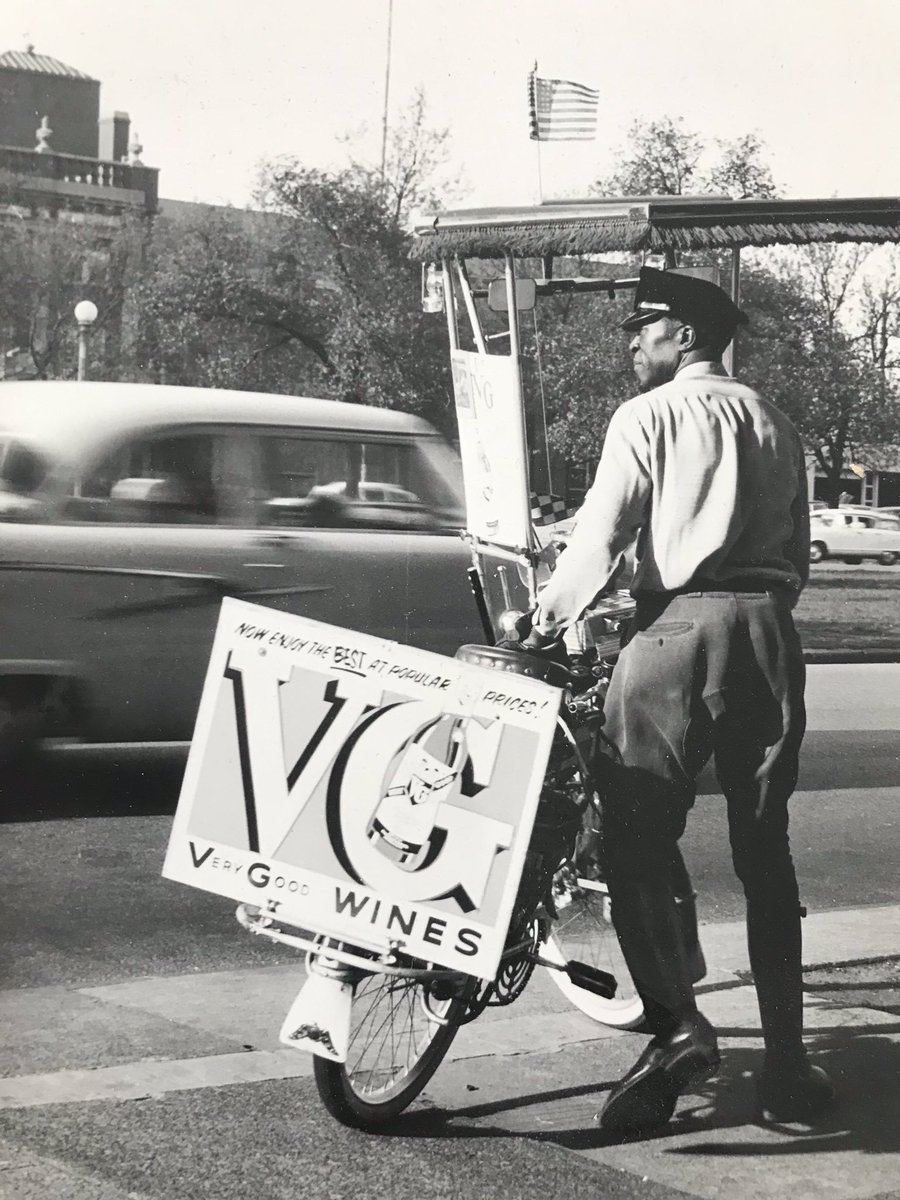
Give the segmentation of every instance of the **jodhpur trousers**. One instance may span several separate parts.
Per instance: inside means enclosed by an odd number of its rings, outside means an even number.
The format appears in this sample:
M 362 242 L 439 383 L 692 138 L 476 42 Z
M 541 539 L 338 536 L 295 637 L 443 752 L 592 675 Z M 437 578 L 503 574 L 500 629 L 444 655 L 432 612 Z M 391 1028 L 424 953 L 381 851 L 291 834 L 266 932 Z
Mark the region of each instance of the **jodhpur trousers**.
M 596 766 L 602 785 L 604 855 L 614 915 L 638 988 L 653 994 L 661 960 L 644 968 L 641 940 L 665 939 L 665 928 L 641 930 L 638 912 L 642 897 L 657 891 L 681 862 L 678 844 L 695 797 L 697 775 L 712 756 L 727 806 L 732 859 L 745 893 L 753 964 L 755 931 L 760 974 L 773 954 L 795 975 L 799 970 L 799 897 L 788 837 L 788 801 L 797 781 L 799 751 L 805 728 L 805 668 L 789 605 L 780 591 L 760 592 L 705 591 L 639 599 L 634 630 L 616 665 L 605 705 L 605 753 Z M 667 967 L 675 991 L 662 987 L 659 997 L 670 1011 L 692 1006 L 692 990 L 678 987 L 679 966 L 676 946 Z M 779 928 L 797 930 L 782 952 L 770 948 Z

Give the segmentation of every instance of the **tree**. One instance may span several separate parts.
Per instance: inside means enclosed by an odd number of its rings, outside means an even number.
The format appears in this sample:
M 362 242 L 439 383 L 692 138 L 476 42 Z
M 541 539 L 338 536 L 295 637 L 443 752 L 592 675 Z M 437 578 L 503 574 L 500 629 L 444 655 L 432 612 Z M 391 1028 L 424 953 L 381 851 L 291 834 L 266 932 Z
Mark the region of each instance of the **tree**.
M 666 117 L 658 121 L 635 121 L 630 128 L 627 145 L 618 151 L 618 163 L 613 172 L 607 179 L 598 179 L 593 186 L 593 190 L 608 196 L 679 195 L 690 190 L 703 149 L 702 138 L 685 129 L 683 120 Z
M 609 420 L 618 405 L 634 394 L 634 380 L 619 323 L 630 309 L 627 299 L 619 298 L 613 303 L 595 295 L 553 297 L 543 301 L 533 338 L 524 329 L 523 350 L 535 376 L 540 369 L 541 377 L 531 381 L 531 391 L 544 395 L 550 449 L 572 467 L 589 469 L 598 457 Z M 583 265 L 578 274 L 598 273 L 598 264 Z M 600 271 L 608 276 L 609 268 Z
M 896 379 L 900 330 L 900 272 L 895 253 L 891 268 L 872 278 L 867 272 L 870 247 L 826 244 L 770 252 L 743 271 L 742 304 L 752 318 L 749 328 L 740 334 L 741 376 L 781 406 L 792 417 L 825 479 L 825 490 L 834 503 L 843 489 L 842 472 L 861 456 L 873 463 L 876 443 L 900 440 Z M 682 121 L 665 120 L 635 123 L 611 176 L 595 185 L 606 194 L 642 194 L 723 193 L 737 199 L 778 195 L 762 142 L 755 133 L 709 143 L 685 128 Z M 697 255 L 682 255 L 682 266 L 700 261 Z
M 628 310 L 630 294 L 609 305 L 585 297 L 576 305 L 569 299 L 542 306 L 544 386 L 549 419 L 550 446 L 571 464 L 589 464 L 597 459 L 611 414 L 621 401 L 634 394 L 635 384 L 619 323 Z M 753 133 L 732 141 L 720 140 L 711 148 L 681 120 L 666 119 L 632 124 L 627 144 L 619 149 L 612 173 L 593 187 L 604 195 L 679 195 L 687 192 L 714 191 L 743 196 L 775 194 L 771 174 L 763 159 L 764 145 Z M 636 272 L 637 264 L 622 268 L 603 268 L 606 277 Z M 580 274 L 595 274 L 594 265 L 587 263 L 578 268 Z M 694 260 L 687 254 L 685 264 Z
M 447 133 L 428 129 L 424 97 L 419 91 L 392 133 L 384 171 L 356 160 L 337 173 L 308 168 L 293 159 L 283 159 L 267 166 L 258 195 L 266 209 L 305 231 L 316 248 L 319 288 L 328 296 L 328 332 L 325 342 L 331 365 L 328 382 L 333 394 L 346 399 L 422 413 L 437 423 L 447 425 L 452 395 L 443 328 L 421 312 L 419 267 L 409 262 L 409 218 L 415 207 L 438 203 L 433 184 L 447 160 Z
M 37 217 L 4 218 L 0 246 L 0 274 L 4 280 L 0 295 L 0 327 L 8 351 L 26 352 L 31 365 L 24 372 L 39 379 L 75 377 L 77 366 L 77 327 L 73 313 L 75 304 L 82 299 L 93 300 L 99 311 L 89 342 L 91 374 L 107 378 L 121 355 L 123 306 L 140 263 L 143 229 L 138 222 L 125 221 L 115 227 L 104 224 Z
M 618 149 L 616 166 L 608 177 L 598 179 L 593 186 L 594 191 L 607 196 L 672 195 L 708 193 L 725 194 L 735 199 L 776 196 L 777 192 L 770 169 L 764 159 L 765 145 L 754 132 L 734 139 L 718 139 L 710 145 L 698 134 L 685 128 L 683 119 L 666 117 L 656 121 L 635 121 L 630 128 L 626 145 Z
M 135 332 L 128 371 L 134 376 L 173 383 L 319 395 L 425 413 L 438 423 L 447 422 L 451 393 L 442 328 L 419 311 L 419 269 L 410 262 L 407 224 L 412 208 L 432 200 L 434 182 L 446 160 L 447 133 L 429 131 L 424 96 L 418 92 L 391 136 L 384 172 L 356 160 L 340 171 L 321 171 L 285 158 L 270 163 L 262 171 L 257 195 L 260 211 L 208 209 L 177 219 L 156 218 L 145 256 L 145 272 L 134 298 Z
M 860 308 L 860 336 L 868 347 L 873 362 L 879 370 L 885 390 L 895 383 L 897 377 L 891 373 L 900 369 L 900 251 L 894 245 L 883 249 L 878 254 L 880 271 L 877 277 L 864 280 Z
M 435 201 L 434 189 L 447 160 L 447 132 L 429 130 L 424 96 L 419 91 L 392 131 L 384 171 L 354 159 L 342 170 L 325 172 L 284 157 L 265 165 L 257 189 L 258 212 L 207 209 L 186 219 L 156 220 L 146 255 L 146 271 L 135 303 L 138 325 L 131 371 L 165 382 L 324 396 L 423 413 L 438 423 L 448 424 L 451 390 L 443 328 L 421 314 L 419 268 L 409 261 L 409 216 L 415 207 Z
M 391 224 L 406 229 L 416 210 L 438 211 L 451 198 L 459 194 L 461 187 L 460 176 L 451 166 L 449 130 L 432 128 L 429 123 L 425 88 L 418 86 L 392 131 L 387 143 L 384 174 L 351 154 L 351 170 L 372 183 L 376 180 L 384 192 L 386 216 Z M 351 138 L 345 141 L 352 147 Z
M 147 250 L 144 275 L 136 293 L 134 308 L 138 321 L 133 370 L 158 381 L 191 385 L 301 394 L 326 392 L 334 371 L 327 347 L 329 301 L 317 291 L 317 258 L 311 236 L 271 214 L 208 208 L 184 219 L 157 218 Z
M 764 161 L 765 145 L 754 132 L 732 140 L 716 139 L 717 157 L 710 166 L 705 176 L 703 189 L 716 194 L 725 194 L 733 199 L 772 198 L 779 196 L 770 168 Z
M 856 300 L 870 289 L 865 272 L 869 247 L 822 244 L 769 254 L 767 269 L 759 266 L 744 271 L 743 304 L 751 314 L 751 324 L 741 341 L 742 376 L 791 416 L 824 477 L 825 497 L 835 505 L 844 487 L 841 477 L 849 464 L 877 456 L 877 445 L 900 438 L 900 409 L 895 388 L 871 350 L 871 328 L 866 328 Z

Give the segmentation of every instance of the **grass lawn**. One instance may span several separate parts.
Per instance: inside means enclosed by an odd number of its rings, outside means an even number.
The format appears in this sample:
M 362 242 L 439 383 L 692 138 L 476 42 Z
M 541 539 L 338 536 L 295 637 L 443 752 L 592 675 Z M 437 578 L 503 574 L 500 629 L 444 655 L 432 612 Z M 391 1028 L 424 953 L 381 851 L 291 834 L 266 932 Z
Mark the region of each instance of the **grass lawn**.
M 832 650 L 876 650 L 900 652 L 900 565 L 888 567 L 873 563 L 850 566 L 840 563 L 826 562 L 811 565 L 810 581 L 795 610 L 795 618 L 805 649 Z

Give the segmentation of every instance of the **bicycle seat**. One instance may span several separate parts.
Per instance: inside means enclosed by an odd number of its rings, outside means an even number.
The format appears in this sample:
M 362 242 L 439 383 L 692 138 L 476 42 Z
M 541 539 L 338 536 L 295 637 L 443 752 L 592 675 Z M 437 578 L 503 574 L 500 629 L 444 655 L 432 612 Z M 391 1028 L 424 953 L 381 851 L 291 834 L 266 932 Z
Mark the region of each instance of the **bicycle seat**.
M 470 664 L 518 674 L 543 681 L 557 687 L 563 687 L 572 682 L 572 675 L 563 665 L 527 653 L 499 647 L 477 644 L 465 644 L 456 651 L 455 658 Z

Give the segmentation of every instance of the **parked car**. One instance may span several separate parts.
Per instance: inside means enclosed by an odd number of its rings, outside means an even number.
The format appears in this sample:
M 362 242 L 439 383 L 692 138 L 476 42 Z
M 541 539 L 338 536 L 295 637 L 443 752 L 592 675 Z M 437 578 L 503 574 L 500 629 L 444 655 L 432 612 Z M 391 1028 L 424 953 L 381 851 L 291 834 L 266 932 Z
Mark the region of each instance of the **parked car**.
M 900 520 L 894 517 L 880 514 L 875 510 L 840 508 L 814 511 L 810 516 L 810 560 L 817 563 L 830 556 L 853 563 L 869 557 L 889 566 L 900 558 Z
M 395 505 L 420 503 L 420 498 L 414 493 L 397 485 L 381 481 L 359 481 L 355 486 L 356 498 L 371 503 L 390 503 Z M 314 486 L 310 490 L 310 495 L 323 495 L 321 494 L 348 496 L 348 490 L 354 490 L 346 481 L 342 480 Z
M 450 655 L 462 643 L 483 638 L 468 583 L 469 551 L 457 535 L 465 519 L 458 458 L 430 425 L 409 415 L 318 399 L 136 384 L 18 382 L 0 384 L 0 576 L 3 598 L 3 641 L 0 650 L 0 745 L 16 746 L 28 735 L 113 747 L 127 743 L 185 743 L 190 739 L 221 597 L 232 596 Z M 364 493 L 368 479 L 377 480 L 382 494 Z

